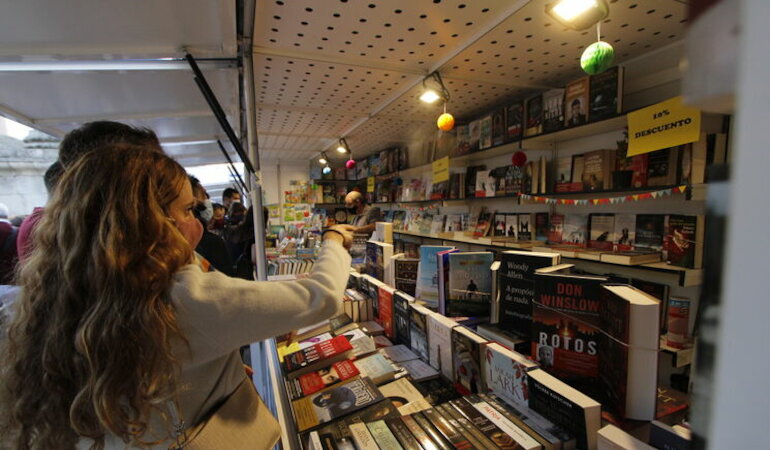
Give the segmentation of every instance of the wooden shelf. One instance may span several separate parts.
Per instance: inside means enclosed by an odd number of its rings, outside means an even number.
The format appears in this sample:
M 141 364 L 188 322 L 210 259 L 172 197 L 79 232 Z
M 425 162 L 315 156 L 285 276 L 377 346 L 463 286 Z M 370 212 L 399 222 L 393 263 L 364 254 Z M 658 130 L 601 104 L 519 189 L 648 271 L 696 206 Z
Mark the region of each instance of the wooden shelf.
M 691 364 L 693 360 L 694 352 L 695 354 L 694 345 L 682 349 L 678 349 L 670 347 L 665 343 L 665 336 L 660 336 L 660 350 L 673 355 L 673 364 L 675 368 L 681 368 Z

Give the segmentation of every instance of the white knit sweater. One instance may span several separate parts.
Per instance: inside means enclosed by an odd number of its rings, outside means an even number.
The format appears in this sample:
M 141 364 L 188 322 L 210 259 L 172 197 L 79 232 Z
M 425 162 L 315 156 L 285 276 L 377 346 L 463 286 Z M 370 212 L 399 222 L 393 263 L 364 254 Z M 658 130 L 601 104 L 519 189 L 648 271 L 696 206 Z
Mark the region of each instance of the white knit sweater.
M 177 273 L 171 291 L 171 298 L 177 310 L 177 321 L 189 344 L 189 350 L 180 346 L 175 352 L 181 363 L 181 383 L 183 390 L 178 399 L 180 409 L 186 424 L 193 425 L 214 405 L 234 391 L 244 377 L 244 368 L 237 350 L 242 346 L 304 327 L 334 316 L 339 312 L 351 261 L 350 256 L 338 242 L 325 242 L 312 272 L 308 278 L 285 282 L 257 282 L 231 278 L 220 273 L 203 273 L 197 265 L 188 265 Z M 151 422 L 153 436 L 167 435 L 168 431 L 157 416 Z M 126 448 L 123 442 L 113 435 L 106 438 L 106 449 Z M 82 438 L 77 448 L 88 448 L 92 441 Z M 169 448 L 169 442 L 156 448 Z

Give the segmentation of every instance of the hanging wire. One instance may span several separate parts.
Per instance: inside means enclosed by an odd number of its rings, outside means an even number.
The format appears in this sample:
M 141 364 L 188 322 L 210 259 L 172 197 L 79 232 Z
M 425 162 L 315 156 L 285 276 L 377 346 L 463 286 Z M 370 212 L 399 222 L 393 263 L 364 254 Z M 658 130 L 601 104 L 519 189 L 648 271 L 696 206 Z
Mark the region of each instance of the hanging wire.
M 600 20 L 598 23 L 597 21 L 597 41 L 601 41 L 601 34 L 600 30 L 601 22 Z

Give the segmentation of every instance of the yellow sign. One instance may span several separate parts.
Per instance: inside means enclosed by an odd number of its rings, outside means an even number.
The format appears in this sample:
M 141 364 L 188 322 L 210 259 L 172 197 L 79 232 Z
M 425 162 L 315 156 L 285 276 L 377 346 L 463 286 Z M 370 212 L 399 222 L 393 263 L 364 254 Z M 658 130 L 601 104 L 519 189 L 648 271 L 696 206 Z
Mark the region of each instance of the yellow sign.
M 373 193 L 375 190 L 375 177 L 371 176 L 367 178 L 367 192 L 369 193 Z
M 700 137 L 701 119 L 701 114 L 700 110 L 682 105 L 682 97 L 677 97 L 628 114 L 628 131 L 629 139 L 628 156 L 632 156 L 666 148 L 698 141 Z
M 432 183 L 438 183 L 449 180 L 449 158 L 450 157 L 446 156 L 432 163 Z

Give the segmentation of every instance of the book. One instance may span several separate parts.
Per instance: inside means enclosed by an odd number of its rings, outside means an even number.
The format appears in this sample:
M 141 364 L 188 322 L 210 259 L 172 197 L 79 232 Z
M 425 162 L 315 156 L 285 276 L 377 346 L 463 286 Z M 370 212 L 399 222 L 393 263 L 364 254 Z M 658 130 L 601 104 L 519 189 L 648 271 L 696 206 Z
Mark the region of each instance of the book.
M 429 361 L 431 366 L 440 371 L 446 378 L 451 380 L 453 378 L 452 369 L 452 362 L 451 331 L 457 324 L 455 321 L 440 314 L 431 312 L 427 317 L 427 321 L 429 352 Z
M 419 358 L 419 356 L 413 352 L 410 348 L 403 345 L 395 345 L 390 347 L 386 347 L 379 350 L 381 354 L 385 356 L 393 362 L 398 363 Z
M 406 425 L 400 418 L 389 418 L 385 419 L 385 423 L 396 438 L 403 449 L 408 450 L 421 450 L 422 448 L 420 444 L 417 440 L 411 433 Z
M 521 251 L 510 250 L 499 253 L 501 266 L 498 272 L 498 289 L 500 293 L 499 321 L 501 328 L 517 335 L 530 337 L 532 323 L 532 303 L 534 296 L 534 274 L 537 269 L 559 264 L 560 258 L 559 254 Z
M 384 420 L 378 420 L 376 421 L 367 423 L 366 425 L 372 435 L 380 447 L 389 449 L 398 450 L 403 449 L 398 440 L 387 425 Z
M 632 250 L 635 242 L 636 220 L 636 214 L 616 214 L 613 227 L 613 231 L 612 242 L 614 251 L 627 251 Z
M 369 356 L 355 360 L 353 364 L 357 370 L 362 376 L 370 378 L 374 383 L 378 385 L 391 380 L 394 378 L 398 370 L 380 353 L 376 353 Z
M 476 196 L 476 185 L 478 172 L 481 171 L 486 170 L 486 165 L 478 165 L 476 166 L 471 166 L 467 167 L 466 171 L 466 175 L 465 198 L 472 198 Z
M 524 336 L 513 333 L 504 329 L 498 324 L 479 324 L 476 328 L 476 333 L 489 341 L 494 341 L 502 345 L 507 348 L 522 354 L 529 354 L 531 346 L 530 338 L 529 334 Z
M 380 281 L 383 281 L 393 255 L 393 245 L 385 243 L 372 241 L 368 241 L 366 244 L 366 256 L 364 273 L 368 274 Z
M 635 249 L 640 250 L 642 249 L 650 251 L 660 252 L 663 247 L 665 223 L 665 216 L 653 214 L 639 214 L 636 216 L 635 245 Z
M 581 450 L 592 450 L 597 448 L 596 439 L 597 433 L 601 425 L 601 404 L 579 391 L 571 387 L 543 370 L 528 371 L 528 383 L 530 395 L 529 404 L 530 408 L 555 424 L 561 426 L 576 437 L 576 449 Z
M 542 94 L 543 110 L 543 132 L 547 133 L 557 131 L 563 127 L 565 122 L 564 107 L 565 89 L 561 88 L 547 90 Z
M 654 450 L 655 448 L 639 440 L 612 424 L 608 424 L 600 429 L 597 436 L 597 450 Z
M 464 327 L 455 327 L 452 331 L 453 380 L 455 387 L 459 393 L 466 395 L 472 393 L 485 392 L 483 373 L 481 369 L 481 364 L 484 347 L 487 341 L 481 337 Z
M 628 162 L 626 169 L 632 171 L 631 187 L 636 188 L 642 188 L 647 186 L 648 178 L 648 164 L 649 158 L 648 154 L 640 154 L 642 155 L 637 155 L 627 158 Z
M 520 404 L 527 407 L 528 399 L 528 389 L 526 372 L 538 368 L 537 364 L 520 354 L 494 342 L 489 342 L 486 346 L 483 362 L 484 380 L 487 388 L 487 392 L 491 392 L 510 404 Z
M 579 192 L 583 190 L 583 177 L 585 166 L 585 158 L 583 154 L 577 154 L 572 156 L 572 182 L 575 186 L 575 190 L 570 189 L 571 192 Z
M 506 214 L 502 213 L 494 213 L 493 230 L 493 236 L 498 237 L 506 235 Z
M 479 412 L 481 417 L 485 418 L 487 422 L 493 424 L 494 428 L 490 429 L 487 425 L 488 432 L 492 432 L 491 437 L 494 443 L 502 448 L 511 448 L 507 446 L 513 445 L 517 448 L 529 450 L 542 449 L 542 445 L 525 431 L 507 418 L 495 408 L 490 405 L 479 397 L 475 395 L 451 402 L 461 407 L 464 414 L 469 418 L 474 417 L 473 423 L 486 423 L 479 420 Z M 469 405 L 471 408 L 464 407 Z
M 492 286 L 490 267 L 495 258 L 491 252 L 457 252 L 448 254 L 449 264 L 448 289 L 446 302 L 443 308 L 439 304 L 439 309 L 449 317 L 466 316 L 490 316 L 490 302 Z
M 549 230 L 547 238 L 547 243 L 558 244 L 562 244 L 564 237 L 564 225 L 565 215 L 555 213 L 551 215 L 549 226 Z
M 501 145 L 506 142 L 507 131 L 505 118 L 506 108 L 497 108 L 492 115 L 492 123 L 491 144 L 495 146 Z
M 524 133 L 525 136 L 534 136 L 543 133 L 543 98 L 542 93 L 526 100 L 525 106 L 526 112 L 526 125 Z
M 470 423 L 483 437 L 487 438 L 491 441 L 493 448 L 511 449 L 526 448 L 519 446 L 517 442 L 510 436 L 504 432 L 472 405 L 465 400 L 467 397 L 454 400 L 449 402 L 445 408 L 454 408 L 452 413 L 459 415 Z
M 374 342 L 377 349 L 378 348 L 389 347 L 394 345 L 392 341 L 385 336 L 383 335 L 379 335 L 373 337 Z
M 416 297 L 430 306 L 438 307 L 438 284 L 437 263 L 436 254 L 441 251 L 453 249 L 455 247 L 443 246 L 432 246 L 422 245 L 420 248 L 420 260 L 418 264 L 418 276 L 416 288 Z
M 437 235 L 442 232 L 443 232 L 446 216 L 441 214 L 437 214 L 433 216 L 430 228 L 430 235 Z
M 360 373 L 356 365 L 351 360 L 345 360 L 334 363 L 329 367 L 305 374 L 293 380 L 287 380 L 286 384 L 288 393 L 293 400 L 312 394 L 332 385 L 356 376 Z
M 284 341 L 277 344 L 276 348 L 279 356 L 279 359 L 282 363 L 284 358 L 287 354 L 293 353 L 316 344 L 332 338 L 333 337 L 329 332 L 324 332 L 319 334 L 307 337 L 303 337 L 300 341 L 298 337 L 291 342 Z M 328 320 L 325 324 L 326 329 L 328 329 Z
M 473 231 L 473 237 L 484 237 L 488 234 L 491 227 L 492 212 L 488 211 L 484 208 L 480 212 L 478 216 L 476 224 Z
M 356 447 L 359 450 L 379 450 L 379 446 L 367 427 L 366 424 L 358 422 L 350 425 L 349 429 Z
M 517 235 L 518 231 L 518 214 L 505 214 L 505 231 L 504 236 L 507 237 L 518 239 Z
M 648 153 L 648 166 L 647 185 L 651 187 L 654 186 L 669 186 L 677 183 L 678 163 L 679 147 L 671 147 Z
M 442 436 L 445 439 L 456 449 L 467 449 L 472 448 L 470 441 L 452 424 L 450 420 L 442 415 L 435 409 L 428 409 L 420 412 L 431 423 Z
M 615 167 L 615 150 L 595 150 L 584 154 L 584 166 L 582 175 L 583 191 L 597 191 L 608 190 L 612 188 L 612 173 Z
M 462 214 L 447 214 L 446 220 L 444 228 L 444 232 L 453 232 L 464 231 L 463 225 Z
M 470 151 L 470 129 L 468 124 L 462 124 L 456 126 L 456 145 L 453 157 L 454 156 L 460 156 L 466 154 Z
M 600 312 L 602 308 L 601 291 L 601 283 L 607 282 L 607 277 L 557 273 L 536 273 L 535 278 L 535 297 L 533 309 L 532 342 L 531 354 L 541 366 L 545 370 L 572 386 L 598 399 L 600 328 Z
M 431 380 L 439 377 L 439 372 L 428 364 L 419 359 L 415 359 L 400 363 L 401 367 L 407 371 L 409 376 L 413 381 L 417 382 Z
M 437 425 L 432 423 L 422 412 L 421 412 L 410 415 L 415 421 L 427 434 L 436 447 L 441 450 L 450 450 L 455 448 L 443 435 L 438 429 Z
M 497 183 L 495 178 L 490 170 L 479 170 L 476 174 L 475 183 L 476 181 L 474 197 L 494 197 L 496 194 L 496 187 Z
M 384 328 L 380 324 L 375 321 L 365 321 L 358 323 L 358 327 L 368 335 L 373 337 L 380 336 L 384 334 Z
M 353 348 L 350 342 L 344 337 L 338 336 L 333 338 L 289 354 L 285 356 L 283 365 L 287 378 L 291 380 L 300 376 L 331 365 L 336 362 L 347 359 L 352 356 Z
M 367 355 L 376 351 L 376 347 L 372 338 L 358 328 L 354 328 L 338 335 L 337 337 L 342 337 L 348 340 L 352 347 L 352 355 L 357 358 Z
M 650 421 L 649 443 L 653 448 L 671 450 L 690 450 L 692 443 L 691 433 L 687 430 L 676 426 L 671 426 L 656 420 Z
M 573 156 L 567 156 L 565 157 L 558 157 L 556 161 L 556 177 L 554 185 L 554 191 L 557 193 L 563 193 L 583 190 L 582 189 L 582 184 L 574 188 L 572 180 L 572 176 Z
M 666 233 L 663 247 L 666 263 L 673 265 L 693 269 L 697 269 L 702 268 L 704 232 L 704 216 L 700 215 L 680 215 L 672 214 L 667 216 Z
M 619 66 L 614 66 L 598 74 L 590 76 L 590 84 L 589 88 L 590 98 L 590 111 L 588 115 L 591 122 L 603 120 L 619 115 L 622 109 L 623 89 L 623 68 Z
M 479 149 L 482 150 L 488 148 L 492 146 L 492 115 L 486 115 L 480 119 L 480 128 L 479 145 Z
M 605 406 L 619 417 L 638 420 L 651 420 L 655 418 L 659 337 L 659 301 L 639 290 L 627 285 L 603 285 L 601 291 L 600 327 L 605 334 L 599 349 L 600 375 L 607 396 Z
M 435 409 L 450 420 L 453 425 L 465 435 L 473 447 L 478 448 L 493 449 L 498 447 L 469 420 L 454 407 L 449 403 L 437 406 Z
M 375 320 L 382 328 L 386 337 L 393 338 L 394 336 L 394 322 L 393 297 L 395 290 L 394 288 L 387 285 L 380 285 L 378 293 L 378 304 L 379 310 Z
M 583 77 L 567 84 L 565 90 L 564 115 L 566 128 L 580 125 L 587 123 L 589 107 L 589 77 Z
M 400 418 L 414 437 L 420 444 L 421 449 L 428 450 L 438 450 L 439 448 L 429 435 L 426 432 L 411 415 L 405 415 Z
M 660 302 L 660 335 L 664 335 L 667 330 L 667 325 L 666 314 L 668 307 L 669 287 L 667 284 L 657 283 L 645 280 L 637 279 L 631 279 L 630 284 L 634 287 L 648 294 Z
M 638 265 L 659 262 L 661 259 L 660 251 L 640 249 L 642 250 L 622 251 L 601 254 L 600 261 L 608 263 L 623 265 Z
M 393 244 L 393 224 L 386 222 L 376 222 L 376 229 L 372 235 L 371 240 L 380 242 Z
M 581 248 L 586 246 L 587 240 L 588 216 L 584 214 L 567 214 L 564 219 L 561 244 Z
M 563 428 L 554 424 L 543 416 L 524 405 L 518 404 L 509 404 L 493 394 L 480 394 L 479 397 L 493 407 L 509 420 L 517 425 L 543 445 L 546 450 L 556 450 L 561 448 L 568 449 L 575 449 L 575 437 Z
M 400 415 L 395 407 L 389 402 L 382 401 L 348 415 L 322 426 L 315 431 L 302 433 L 300 435 L 300 441 L 305 449 L 312 448 L 311 445 L 318 446 L 314 448 L 322 449 L 349 448 L 353 445 L 354 437 L 351 431 L 350 426 L 357 423 L 364 423 L 379 420 L 390 417 L 397 417 Z
M 513 141 L 520 140 L 523 134 L 524 120 L 524 106 L 522 102 L 517 102 L 508 106 L 506 112 L 507 141 Z
M 613 251 L 613 237 L 615 229 L 614 225 L 615 219 L 615 214 L 599 213 L 593 213 L 589 215 L 589 238 L 588 247 L 603 250 Z
M 532 240 L 531 218 L 531 214 L 518 214 L 517 220 L 518 224 L 517 236 L 517 240 L 522 241 L 528 241 Z
M 445 308 L 449 287 L 448 283 L 449 277 L 449 254 L 458 251 L 457 248 L 440 252 L 436 254 L 437 262 L 438 286 L 439 293 L 438 304 L 438 309 L 443 315 L 445 312 Z
M 394 343 L 406 345 L 411 345 L 410 330 L 410 304 L 415 300 L 412 296 L 397 289 L 393 296 L 394 308 L 394 335 L 395 333 Z
M 427 317 L 430 313 L 430 310 L 420 305 L 412 304 L 410 311 L 410 337 L 411 341 L 410 346 L 413 351 L 423 360 L 428 361 L 429 357 L 427 337 Z
M 383 396 L 391 401 L 402 415 L 407 415 L 430 408 L 431 406 L 409 380 L 404 377 L 378 387 Z
M 329 387 L 309 396 L 293 401 L 292 406 L 295 416 L 298 430 L 302 432 L 333 420 L 371 405 L 383 399 L 382 395 L 371 380 L 359 377 L 351 379 Z

